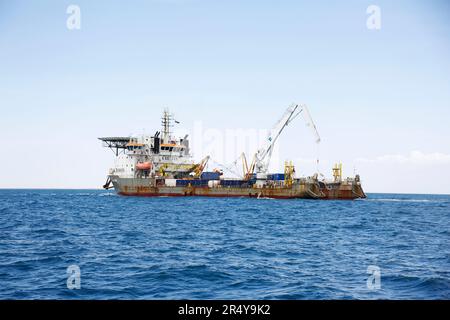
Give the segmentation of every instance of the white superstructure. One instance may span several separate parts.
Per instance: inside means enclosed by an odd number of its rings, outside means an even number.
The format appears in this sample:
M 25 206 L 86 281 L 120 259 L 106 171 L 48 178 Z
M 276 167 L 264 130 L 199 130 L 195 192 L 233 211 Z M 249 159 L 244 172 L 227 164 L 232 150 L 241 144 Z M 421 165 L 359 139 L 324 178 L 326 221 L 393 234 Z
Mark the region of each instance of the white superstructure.
M 117 176 L 121 178 L 132 178 L 158 176 L 184 176 L 188 175 L 196 169 L 198 165 L 193 162 L 190 152 L 188 135 L 182 138 L 174 138 L 171 132 L 173 116 L 165 109 L 162 119 L 162 132 L 157 132 L 152 136 L 143 134 L 139 136 L 125 137 L 114 137 L 98 138 L 104 142 L 104 146 L 112 149 L 116 154 L 115 164 L 108 174 Z

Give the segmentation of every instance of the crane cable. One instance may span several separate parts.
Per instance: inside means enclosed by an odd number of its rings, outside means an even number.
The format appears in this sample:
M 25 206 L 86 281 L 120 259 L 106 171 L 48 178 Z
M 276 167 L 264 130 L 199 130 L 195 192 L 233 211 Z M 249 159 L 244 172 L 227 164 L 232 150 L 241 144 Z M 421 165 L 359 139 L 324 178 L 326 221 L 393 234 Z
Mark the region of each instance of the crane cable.
M 321 174 L 320 165 L 320 141 L 316 143 L 316 169 L 317 175 L 322 177 L 325 178 L 324 174 L 322 172 Z
M 233 174 L 239 177 L 242 175 L 238 173 L 228 166 L 220 163 L 217 161 L 211 158 L 209 160 L 215 164 L 223 169 L 228 171 Z M 230 164 L 233 165 L 237 165 L 237 161 L 239 161 L 240 157 L 235 160 L 235 161 Z

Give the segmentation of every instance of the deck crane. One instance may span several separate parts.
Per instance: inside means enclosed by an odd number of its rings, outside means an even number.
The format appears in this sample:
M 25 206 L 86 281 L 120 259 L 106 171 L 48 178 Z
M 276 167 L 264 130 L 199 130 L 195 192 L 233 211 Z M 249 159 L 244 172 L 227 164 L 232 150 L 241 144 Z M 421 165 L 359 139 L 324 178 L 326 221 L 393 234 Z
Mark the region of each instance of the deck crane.
M 248 164 L 245 153 L 242 153 L 241 155 L 243 170 L 243 179 L 246 181 L 250 180 L 252 178 L 255 165 L 255 159 L 254 157 L 249 167 Z
M 274 146 L 279 137 L 283 131 L 298 115 L 302 114 L 307 126 L 311 128 L 315 137 L 315 141 L 318 145 L 320 141 L 320 137 L 316 127 L 311 117 L 308 109 L 306 105 L 292 104 L 286 111 L 270 132 L 265 143 L 255 154 L 254 159 L 247 172 L 247 176 L 250 176 L 255 169 L 257 179 L 266 179 L 269 166 Z
M 195 178 L 199 178 L 203 172 L 210 158 L 210 156 L 207 156 L 199 163 L 193 166 L 193 168 L 191 168 L 191 172 L 190 174 Z

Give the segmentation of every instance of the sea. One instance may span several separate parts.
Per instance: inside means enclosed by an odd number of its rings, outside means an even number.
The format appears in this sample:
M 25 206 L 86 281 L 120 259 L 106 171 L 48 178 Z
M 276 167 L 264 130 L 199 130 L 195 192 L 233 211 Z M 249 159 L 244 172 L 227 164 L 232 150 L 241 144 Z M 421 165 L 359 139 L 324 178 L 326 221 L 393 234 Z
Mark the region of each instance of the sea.
M 368 199 L 351 201 L 336 201 L 185 197 L 179 198 L 157 197 L 153 198 L 117 196 L 113 191 L 93 190 L 4 190 L 0 191 L 0 299 L 201 299 L 306 299 L 450 299 L 450 195 L 368 194 Z

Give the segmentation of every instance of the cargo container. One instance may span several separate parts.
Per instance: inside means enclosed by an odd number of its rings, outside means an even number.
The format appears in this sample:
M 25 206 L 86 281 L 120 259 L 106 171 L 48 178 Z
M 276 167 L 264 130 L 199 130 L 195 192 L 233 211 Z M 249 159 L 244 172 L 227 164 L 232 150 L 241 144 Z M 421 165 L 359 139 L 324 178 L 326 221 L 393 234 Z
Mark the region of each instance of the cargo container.
M 203 172 L 200 177 L 200 179 L 205 180 L 219 180 L 220 178 L 220 173 L 216 172 Z
M 179 186 L 186 186 L 188 185 L 190 180 L 176 180 L 176 185 Z
M 175 187 L 176 185 L 176 179 L 165 179 L 165 185 L 169 187 Z
M 236 187 L 238 187 L 242 185 L 245 181 L 241 180 L 221 180 L 220 184 L 223 186 Z
M 219 186 L 220 185 L 220 181 L 218 180 L 211 180 L 209 181 L 208 182 L 208 187 L 211 188 L 215 188 Z
M 272 180 L 276 181 L 285 180 L 285 176 L 284 173 L 274 173 L 272 174 L 268 174 L 267 177 L 268 180 Z

